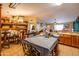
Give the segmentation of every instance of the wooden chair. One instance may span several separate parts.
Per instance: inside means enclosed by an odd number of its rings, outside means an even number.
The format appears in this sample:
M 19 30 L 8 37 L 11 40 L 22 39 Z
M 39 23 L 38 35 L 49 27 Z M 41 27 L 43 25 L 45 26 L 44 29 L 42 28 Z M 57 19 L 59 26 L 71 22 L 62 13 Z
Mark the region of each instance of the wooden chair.
M 3 33 L 4 35 L 3 39 L 2 37 L 3 41 L 2 47 L 5 48 L 10 48 L 10 43 L 9 39 L 7 35 L 9 33 L 5 32 Z

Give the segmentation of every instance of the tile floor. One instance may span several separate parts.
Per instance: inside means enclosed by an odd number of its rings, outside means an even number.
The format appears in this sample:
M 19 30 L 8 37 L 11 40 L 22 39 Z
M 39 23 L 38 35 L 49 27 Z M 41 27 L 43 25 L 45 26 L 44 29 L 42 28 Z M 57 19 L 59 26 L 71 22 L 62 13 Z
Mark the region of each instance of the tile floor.
M 8 48 L 2 50 L 2 51 L 1 55 L 4 56 L 24 56 L 23 50 L 21 45 L 19 44 L 14 44 L 10 45 L 10 46 L 9 50 Z
M 15 43 L 13 46 L 13 43 L 9 49 L 3 49 L 1 55 L 4 56 L 24 56 L 23 50 L 21 45 L 19 44 L 16 45 Z M 59 52 L 59 56 L 79 56 L 79 49 L 77 48 L 72 47 L 64 45 L 59 44 L 58 47 Z
M 72 47 L 64 45 L 59 44 L 58 48 L 59 52 L 59 56 L 79 56 L 79 49 L 77 48 Z

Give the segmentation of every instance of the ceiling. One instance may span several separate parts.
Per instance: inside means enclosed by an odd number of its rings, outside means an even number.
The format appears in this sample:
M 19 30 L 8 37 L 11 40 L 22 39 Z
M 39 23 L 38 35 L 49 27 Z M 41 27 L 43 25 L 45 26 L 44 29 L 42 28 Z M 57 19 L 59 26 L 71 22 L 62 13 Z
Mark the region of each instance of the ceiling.
M 40 21 L 40 19 L 44 22 L 52 22 L 50 23 L 54 22 L 54 19 L 56 19 L 56 23 L 57 22 L 61 23 L 59 22 L 63 23 L 62 22 L 74 21 L 77 16 L 79 16 L 79 4 L 77 3 L 65 3 L 59 6 L 53 5 L 53 3 L 29 3 L 23 4 L 25 3 L 21 4 L 23 3 L 17 5 L 16 9 L 9 8 L 8 5 L 10 4 L 3 4 L 2 9 L 2 15 L 16 15 L 29 16 L 37 16 Z

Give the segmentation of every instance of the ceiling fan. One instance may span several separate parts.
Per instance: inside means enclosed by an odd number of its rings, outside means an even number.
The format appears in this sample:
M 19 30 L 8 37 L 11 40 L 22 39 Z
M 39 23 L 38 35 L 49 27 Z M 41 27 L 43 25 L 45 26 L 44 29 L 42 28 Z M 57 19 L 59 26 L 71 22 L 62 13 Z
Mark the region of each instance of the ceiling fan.
M 7 6 L 9 6 L 9 8 L 17 9 L 15 8 L 20 4 L 18 3 L 11 3 Z

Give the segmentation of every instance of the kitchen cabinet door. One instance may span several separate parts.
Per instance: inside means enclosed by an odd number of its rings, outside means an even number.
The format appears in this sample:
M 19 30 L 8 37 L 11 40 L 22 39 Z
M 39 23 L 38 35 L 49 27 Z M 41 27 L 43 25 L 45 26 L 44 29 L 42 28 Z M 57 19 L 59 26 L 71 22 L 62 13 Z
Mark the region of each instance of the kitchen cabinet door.
M 60 35 L 59 39 L 59 43 L 65 44 L 64 43 L 64 39 L 63 35 Z
M 77 38 L 77 46 L 79 49 L 79 35 Z
M 67 38 L 65 41 L 67 42 L 64 42 L 68 45 L 71 45 L 71 40 L 72 42 L 71 38 Z
M 76 36 L 72 36 L 72 46 L 77 47 L 78 47 L 78 37 Z
M 64 35 L 64 44 L 69 45 L 71 45 L 71 41 L 72 41 L 71 35 Z

